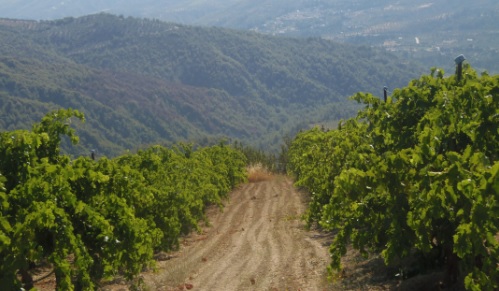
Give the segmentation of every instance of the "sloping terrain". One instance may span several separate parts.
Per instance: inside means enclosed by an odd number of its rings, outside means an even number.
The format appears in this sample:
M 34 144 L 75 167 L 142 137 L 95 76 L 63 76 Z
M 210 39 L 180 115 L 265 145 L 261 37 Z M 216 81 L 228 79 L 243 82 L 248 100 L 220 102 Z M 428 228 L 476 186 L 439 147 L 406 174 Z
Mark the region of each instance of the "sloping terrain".
M 397 53 L 400 57 L 409 58 L 422 63 L 428 67 L 442 67 L 448 71 L 453 71 L 453 58 L 464 53 L 476 68 L 497 72 L 499 70 L 496 65 L 499 46 L 499 22 L 496 21 L 499 16 L 499 3 L 494 0 L 482 0 L 478 1 L 454 0 L 431 1 L 419 0 L 414 1 L 404 0 L 400 1 L 388 0 L 378 1 L 358 0 L 354 1 L 306 0 L 293 1 L 277 0 L 237 0 L 225 1 L 213 0 L 179 1 L 159 1 L 155 0 L 143 1 L 132 0 L 122 1 L 87 1 L 83 4 L 77 1 L 44 1 L 22 0 L 20 1 L 3 1 L 0 17 L 31 19 L 55 19 L 70 16 L 79 16 L 101 12 L 105 12 L 130 16 L 151 18 L 187 24 L 217 26 L 248 30 L 253 30 L 267 34 L 310 37 L 310 36 L 331 38 L 339 41 L 380 47 Z
M 315 290 L 398 290 L 402 291 L 429 290 L 442 290 L 440 284 L 443 274 L 438 270 L 401 280 L 398 268 L 385 266 L 382 257 L 376 255 L 366 258 L 350 246 L 342 261 L 344 269 L 338 273 L 333 273 L 332 280 L 328 280 L 327 266 L 330 262 L 328 249 L 334 235 L 305 228 L 305 223 L 301 218 L 307 207 L 307 194 L 293 187 L 293 181 L 287 176 L 274 176 L 264 181 L 242 185 L 231 193 L 222 210 L 214 206 L 206 212 L 210 223 L 198 233 L 192 233 L 184 238 L 178 251 L 157 254 L 157 269 L 143 272 L 140 276 L 143 290 L 173 291 L 182 290 Z M 41 291 L 55 291 L 55 277 L 49 265 L 38 269 L 35 275 L 35 286 Z M 99 290 L 106 291 L 134 290 L 126 280 L 118 279 L 101 285 Z
M 404 85 L 423 70 L 385 53 L 369 48 L 344 45 L 321 39 L 298 39 L 266 36 L 255 33 L 215 28 L 192 27 L 152 20 L 119 17 L 106 14 L 41 22 L 6 19 L 0 20 L 0 129 L 22 128 L 44 115 L 49 108 L 70 107 L 86 113 L 87 123 L 78 125 L 82 142 L 74 153 L 85 154 L 95 148 L 99 154 L 112 155 L 147 144 L 192 141 L 208 143 L 223 137 L 240 140 L 247 144 L 268 149 L 277 148 L 282 136 L 318 122 L 350 117 L 356 110 L 356 105 L 346 98 L 358 91 L 380 92 L 385 84 L 392 88 Z
M 283 176 L 277 176 L 268 180 L 256 183 L 246 184 L 232 192 L 222 211 L 217 207 L 210 208 L 207 215 L 211 224 L 198 233 L 194 233 L 184 238 L 178 251 L 167 254 L 158 254 L 157 270 L 141 274 L 144 290 L 183 290 L 187 289 L 198 290 L 326 290 L 335 286 L 327 281 L 328 247 L 327 242 L 330 236 L 314 231 L 307 231 L 301 218 L 306 208 L 305 194 L 294 188 L 290 179 Z M 55 290 L 55 278 L 49 268 L 45 269 L 41 268 L 35 277 L 35 287 L 42 291 Z M 129 283 L 118 280 L 102 285 L 100 291 L 129 290 Z
M 212 227 L 207 227 L 202 234 L 195 235 L 185 240 L 181 250 L 172 259 L 162 262 L 157 273 L 148 273 L 144 279 L 152 290 L 165 290 L 185 283 L 194 285 L 194 290 L 318 290 L 327 287 L 326 268 L 328 262 L 327 245 L 320 244 L 320 234 L 306 231 L 300 218 L 306 207 L 301 193 L 293 188 L 291 180 L 284 177 L 278 177 L 273 180 L 248 184 L 232 194 L 231 199 L 222 212 L 218 210 L 211 220 Z

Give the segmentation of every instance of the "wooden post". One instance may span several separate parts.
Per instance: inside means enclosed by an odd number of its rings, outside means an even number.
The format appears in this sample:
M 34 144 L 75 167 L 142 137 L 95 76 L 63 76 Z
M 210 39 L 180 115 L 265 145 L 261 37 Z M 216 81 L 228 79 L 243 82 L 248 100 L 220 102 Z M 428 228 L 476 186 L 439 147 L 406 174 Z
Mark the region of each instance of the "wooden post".
M 454 61 L 455 61 L 456 65 L 456 76 L 457 82 L 461 82 L 460 81 L 462 77 L 462 64 L 466 58 L 462 54 L 457 57 L 456 57 Z

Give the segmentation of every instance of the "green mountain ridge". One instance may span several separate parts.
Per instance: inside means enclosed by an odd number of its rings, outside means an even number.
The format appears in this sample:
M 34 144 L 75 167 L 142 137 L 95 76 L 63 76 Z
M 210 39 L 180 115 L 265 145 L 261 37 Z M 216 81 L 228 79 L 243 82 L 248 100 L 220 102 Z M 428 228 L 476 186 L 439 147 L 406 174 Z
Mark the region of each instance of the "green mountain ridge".
M 72 152 L 82 155 L 94 147 L 100 154 L 113 155 L 151 143 L 169 143 L 181 141 L 207 142 L 224 137 L 236 139 L 256 147 L 270 149 L 277 148 L 283 135 L 306 127 L 310 124 L 350 117 L 357 107 L 345 98 L 359 91 L 380 92 L 385 84 L 392 88 L 404 85 L 423 70 L 382 51 L 369 48 L 340 44 L 317 38 L 304 39 L 277 37 L 219 28 L 206 28 L 105 14 L 99 14 L 76 18 L 68 18 L 52 21 L 0 20 L 0 129 L 24 128 L 42 116 L 49 108 L 70 107 L 86 113 L 87 123 L 78 126 L 82 143 Z
M 4 1 L 0 17 L 35 19 L 56 19 L 71 16 L 76 17 L 104 11 L 109 13 L 135 17 L 143 17 L 192 25 L 216 26 L 255 31 L 266 34 L 307 37 L 321 37 L 341 42 L 366 45 L 381 48 L 392 52 L 403 58 L 422 63 L 427 67 L 435 66 L 442 67 L 448 71 L 452 70 L 454 65 L 452 59 L 460 54 L 465 54 L 472 61 L 476 69 L 498 72 L 499 34 L 499 3 L 494 0 L 444 0 L 431 2 L 422 0 L 411 1 L 407 0 L 396 1 L 392 0 L 371 1 L 367 0 L 346 1 L 342 0 L 299 0 L 295 1 L 275 0 L 182 0 L 167 1 L 149 0 L 101 1 L 91 0 L 83 2 L 75 1 L 44 1 L 21 0 L 17 1 Z

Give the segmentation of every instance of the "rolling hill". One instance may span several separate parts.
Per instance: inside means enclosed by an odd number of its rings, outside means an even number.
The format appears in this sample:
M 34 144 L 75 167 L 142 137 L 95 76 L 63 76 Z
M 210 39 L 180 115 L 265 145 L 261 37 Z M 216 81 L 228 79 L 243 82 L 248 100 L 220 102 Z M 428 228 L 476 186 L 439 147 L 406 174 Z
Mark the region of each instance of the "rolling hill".
M 318 38 L 301 39 L 272 36 L 220 28 L 207 28 L 136 18 L 99 14 L 75 18 L 67 18 L 51 21 L 0 19 L 0 129 L 25 128 L 52 108 L 71 107 L 86 113 L 87 124 L 77 125 L 82 142 L 72 153 L 83 154 L 94 148 L 101 154 L 112 155 L 150 143 L 169 143 L 181 141 L 207 142 L 224 137 L 236 139 L 253 146 L 270 150 L 278 147 L 282 136 L 317 122 L 335 120 L 351 116 L 356 109 L 355 104 L 346 98 L 357 91 L 379 92 L 386 85 L 392 88 L 404 85 L 424 70 L 382 51 L 366 47 L 341 44 Z
M 400 57 L 420 62 L 428 67 L 435 66 L 442 67 L 448 71 L 454 71 L 452 58 L 464 53 L 477 69 L 498 72 L 499 52 L 499 3 L 494 0 L 481 0 L 472 2 L 467 0 L 415 1 L 404 0 L 400 1 L 388 0 L 375 1 L 363 0 L 348 1 L 338 0 L 300 0 L 296 1 L 274 0 L 201 0 L 167 1 L 149 0 L 101 1 L 91 0 L 83 2 L 71 0 L 67 1 L 45 1 L 19 0 L 17 1 L 1 1 L 0 17 L 31 19 L 57 19 L 69 16 L 75 17 L 103 11 L 126 16 L 142 17 L 193 25 L 215 26 L 257 31 L 265 34 L 308 37 L 321 37 L 343 42 L 379 47 L 391 51 Z

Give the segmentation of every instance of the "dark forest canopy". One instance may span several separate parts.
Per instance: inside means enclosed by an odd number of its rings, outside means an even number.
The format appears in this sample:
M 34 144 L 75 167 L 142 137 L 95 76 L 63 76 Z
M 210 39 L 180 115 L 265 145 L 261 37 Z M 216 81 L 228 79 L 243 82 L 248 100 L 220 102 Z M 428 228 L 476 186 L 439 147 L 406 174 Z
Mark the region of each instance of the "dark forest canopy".
M 318 38 L 285 38 L 219 28 L 207 28 L 181 25 L 153 20 L 99 14 L 76 18 L 68 18 L 52 21 L 29 21 L 6 19 L 0 20 L 0 129 L 25 128 L 52 108 L 69 107 L 83 111 L 90 122 L 77 125 L 82 142 L 76 151 L 82 153 L 93 147 L 102 154 L 111 155 L 146 144 L 175 142 L 184 140 L 203 142 L 224 137 L 240 140 L 247 144 L 266 149 L 277 148 L 283 135 L 317 123 L 327 122 L 353 116 L 357 107 L 347 97 L 359 91 L 382 92 L 383 85 L 393 88 L 405 85 L 414 77 L 421 74 L 422 69 L 385 52 L 367 47 L 341 44 Z
M 167 1 L 153 0 L 140 1 L 136 0 L 113 1 L 109 0 L 66 1 L 52 0 L 39 1 L 33 0 L 18 0 L 16 1 L 3 1 L 0 17 L 23 19 L 58 19 L 69 16 L 76 17 L 105 11 L 112 14 L 136 17 L 143 17 L 192 25 L 215 26 L 254 31 L 265 34 L 274 35 L 326 38 L 341 42 L 367 45 L 391 51 L 401 57 L 422 63 L 426 67 L 441 67 L 449 71 L 454 69 L 452 59 L 457 55 L 464 54 L 472 60 L 475 68 L 497 73 L 499 58 L 499 2 L 495 0 L 443 0 L 437 1 L 415 0 L 358 0 L 352 1 L 332 0 L 229 0 L 171 0 Z

